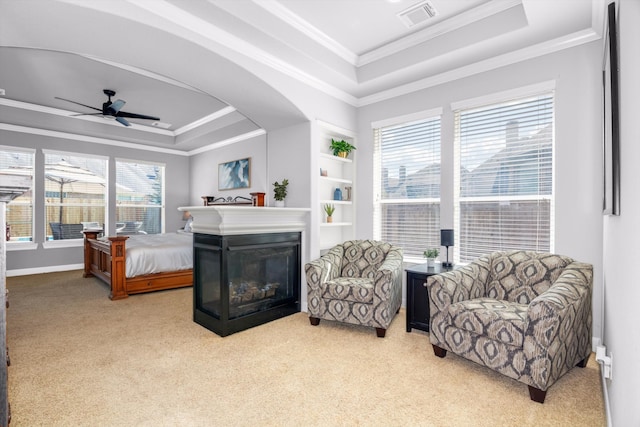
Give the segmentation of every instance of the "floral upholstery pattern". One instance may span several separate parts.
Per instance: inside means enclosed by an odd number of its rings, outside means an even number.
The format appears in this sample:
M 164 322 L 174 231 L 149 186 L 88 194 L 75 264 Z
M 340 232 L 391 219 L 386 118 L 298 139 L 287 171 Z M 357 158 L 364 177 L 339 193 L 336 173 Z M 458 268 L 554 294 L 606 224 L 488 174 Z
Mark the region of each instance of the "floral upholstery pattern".
M 542 403 L 547 389 L 563 375 L 577 365 L 584 366 L 591 352 L 592 320 L 592 265 L 576 261 L 565 256 L 527 251 L 493 252 L 453 271 L 429 277 L 427 283 L 430 305 L 430 340 L 437 355 L 444 357 L 447 350 L 529 385 L 532 400 Z
M 312 324 L 316 324 L 321 319 L 330 320 L 375 327 L 379 336 L 383 335 L 400 307 L 402 298 L 402 268 L 403 258 L 402 249 L 385 242 L 370 240 L 351 240 L 335 246 L 320 258 L 305 265 L 308 296 L 308 311 Z

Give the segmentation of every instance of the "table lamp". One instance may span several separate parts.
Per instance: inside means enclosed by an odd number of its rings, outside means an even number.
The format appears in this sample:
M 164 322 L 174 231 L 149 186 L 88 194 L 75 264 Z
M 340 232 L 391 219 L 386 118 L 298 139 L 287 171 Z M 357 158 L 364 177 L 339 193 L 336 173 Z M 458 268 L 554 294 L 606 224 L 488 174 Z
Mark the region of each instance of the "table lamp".
M 441 265 L 446 268 L 450 268 L 453 266 L 452 262 L 449 262 L 448 257 L 448 249 L 450 246 L 454 246 L 454 229 L 441 229 L 441 246 L 446 247 L 447 254 L 446 261 Z

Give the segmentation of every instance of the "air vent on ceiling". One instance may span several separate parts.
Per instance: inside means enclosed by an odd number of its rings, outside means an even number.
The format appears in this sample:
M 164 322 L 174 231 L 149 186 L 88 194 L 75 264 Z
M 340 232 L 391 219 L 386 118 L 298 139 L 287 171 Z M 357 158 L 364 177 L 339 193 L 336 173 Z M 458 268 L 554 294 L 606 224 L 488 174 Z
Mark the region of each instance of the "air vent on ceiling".
M 430 1 L 423 1 L 404 10 L 397 14 L 400 20 L 409 28 L 422 23 L 435 16 L 437 12 L 433 5 Z

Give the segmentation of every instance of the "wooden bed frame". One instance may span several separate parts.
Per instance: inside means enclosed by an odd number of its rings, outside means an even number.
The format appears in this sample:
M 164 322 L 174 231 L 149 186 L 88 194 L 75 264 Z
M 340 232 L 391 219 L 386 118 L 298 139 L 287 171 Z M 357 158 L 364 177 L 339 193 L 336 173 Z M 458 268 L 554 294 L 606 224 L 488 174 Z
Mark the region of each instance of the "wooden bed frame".
M 108 241 L 96 240 L 100 231 L 92 230 L 85 230 L 84 235 L 84 277 L 97 277 L 110 285 L 110 299 L 115 300 L 127 298 L 131 294 L 141 293 L 192 286 L 193 282 L 193 269 L 137 276 L 132 278 L 126 278 L 126 244 L 127 236 L 108 237 Z

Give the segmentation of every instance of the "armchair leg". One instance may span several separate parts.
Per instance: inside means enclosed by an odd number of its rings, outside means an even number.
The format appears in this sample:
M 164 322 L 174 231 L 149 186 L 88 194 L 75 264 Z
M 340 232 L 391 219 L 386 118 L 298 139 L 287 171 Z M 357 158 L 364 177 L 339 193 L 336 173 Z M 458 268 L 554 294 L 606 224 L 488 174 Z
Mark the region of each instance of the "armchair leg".
M 530 385 L 528 385 L 529 392 L 531 400 L 532 400 L 538 403 L 544 403 L 547 391 L 536 388 Z
M 575 365 L 581 368 L 582 368 L 586 367 L 589 359 L 589 356 L 587 356 L 587 357 L 579 362 L 577 363 L 579 364 Z
M 443 358 L 446 356 L 447 352 L 448 351 L 444 349 L 433 344 L 432 345 L 434 352 L 434 354 L 438 357 Z
M 376 326 L 376 333 L 378 338 L 384 338 L 386 334 L 386 329 L 382 328 L 377 328 Z
M 320 321 L 320 318 L 313 317 L 309 317 L 310 323 L 312 326 L 316 326 L 319 325 Z

